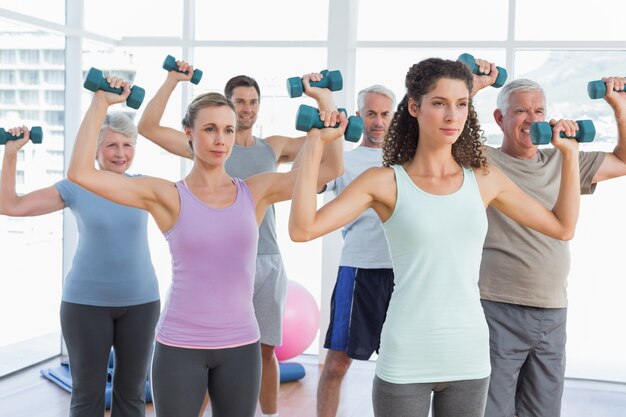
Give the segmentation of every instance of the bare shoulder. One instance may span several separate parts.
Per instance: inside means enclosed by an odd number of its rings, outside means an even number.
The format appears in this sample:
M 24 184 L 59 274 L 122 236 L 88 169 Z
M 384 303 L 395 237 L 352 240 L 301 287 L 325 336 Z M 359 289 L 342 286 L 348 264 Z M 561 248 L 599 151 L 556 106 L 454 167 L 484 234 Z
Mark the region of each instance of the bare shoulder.
M 353 181 L 354 186 L 357 186 L 371 194 L 374 198 L 374 200 L 385 201 L 390 200 L 395 200 L 396 190 L 395 174 L 393 169 L 388 167 L 374 167 L 366 170 Z
M 178 191 L 174 182 L 162 178 L 147 176 L 141 176 L 133 178 L 141 187 L 151 191 L 157 199 L 164 202 L 177 201 L 179 200 Z

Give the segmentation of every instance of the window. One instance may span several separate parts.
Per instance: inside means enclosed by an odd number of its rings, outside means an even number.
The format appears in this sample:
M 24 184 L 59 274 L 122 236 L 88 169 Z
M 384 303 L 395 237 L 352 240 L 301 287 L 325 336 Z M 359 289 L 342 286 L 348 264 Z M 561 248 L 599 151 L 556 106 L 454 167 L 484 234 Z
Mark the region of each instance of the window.
M 35 65 L 39 63 L 39 50 L 20 50 L 18 51 L 19 55 L 19 59 L 21 64 L 31 65 Z
M 0 50 L 0 65 L 14 64 L 17 62 L 16 57 L 16 51 L 14 50 Z
M 20 103 L 27 105 L 38 105 L 39 103 L 39 93 L 38 91 L 28 90 L 21 90 L 20 92 L 19 90 Z
M 38 71 L 28 70 L 21 70 L 17 72 L 19 73 L 21 83 L 27 85 L 37 85 L 39 82 L 39 73 Z
M 319 1 L 314 4 L 306 5 L 290 0 L 264 0 L 265 1 L 229 2 L 196 1 L 196 38 L 203 40 L 291 40 L 327 40 L 328 0 Z M 231 18 L 212 18 L 212 16 L 228 16 Z
M 362 41 L 460 41 L 483 40 L 487 41 L 506 40 L 507 24 L 508 2 L 504 1 L 497 2 L 486 0 L 477 0 L 469 2 L 462 0 L 454 0 L 435 2 L 427 2 L 396 0 L 387 0 L 383 2 L 375 0 L 359 0 L 358 5 L 358 23 L 357 40 Z
M 4 84 L 13 85 L 16 83 L 16 72 L 12 70 L 0 70 L 0 84 Z
M 64 112 L 60 111 L 46 111 L 45 116 L 46 121 L 49 125 L 54 126 L 62 126 L 64 122 Z
M 0 335 L 0 376 L 59 354 L 61 341 L 58 312 L 62 283 L 63 244 L 62 235 L 63 215 L 61 211 L 49 215 L 5 220 L 7 216 L 0 216 L 0 251 L 2 255 L 2 267 L 0 317 L 11 317 L 11 320 L 2 320 Z M 45 91 L 39 76 L 40 67 L 43 63 L 39 60 L 40 48 L 47 48 L 51 45 L 58 45 L 61 51 L 64 47 L 64 37 L 41 29 L 0 20 L 0 48 L 6 48 L 10 45 L 13 53 L 0 52 L 0 107 L 19 103 L 19 107 L 0 111 L 1 127 L 24 124 L 28 126 L 45 125 L 39 91 Z M 62 174 L 64 160 L 49 157 L 45 151 L 50 145 L 46 130 L 42 144 L 27 143 L 18 154 L 16 178 L 16 191 L 23 194 L 53 184 Z M 49 20 L 58 13 L 64 23 L 65 2 L 56 0 L 37 0 L 22 2 L 0 0 L 0 8 L 6 8 Z M 55 122 L 63 128 L 62 111 L 61 118 L 55 117 Z M 54 143 L 55 149 L 62 149 L 63 141 Z M 63 86 L 64 70 L 59 72 Z
M 0 0 L 0 8 L 5 8 L 17 12 L 31 16 L 61 24 L 65 23 L 65 0 L 30 0 L 26 1 L 6 0 Z
M 65 81 L 65 75 L 64 71 L 52 70 L 44 70 L 43 73 L 44 83 L 52 85 L 64 85 Z
M 63 50 L 43 50 L 43 59 L 45 63 L 53 65 L 64 65 L 65 59 L 65 54 Z
M 614 41 L 626 39 L 626 30 L 621 13 L 610 13 L 611 10 L 620 11 L 624 3 L 618 0 L 597 0 L 585 7 L 571 7 L 572 3 L 565 0 L 553 0 L 549 1 L 537 0 L 516 1 L 517 10 L 516 15 L 516 38 L 522 40 L 548 40 L 571 41 L 594 41 L 609 40 Z M 554 17 L 558 15 L 568 24 L 555 24 Z
M 159 37 L 181 37 L 182 29 L 183 0 L 153 0 L 149 2 L 120 0 L 112 0 L 107 2 L 84 1 L 85 27 L 92 31 L 112 38 L 154 36 Z M 112 10 L 122 10 L 115 17 L 115 25 L 112 25 L 110 19 L 102 17 L 110 14 Z M 213 4 L 216 2 L 208 2 Z
M 16 102 L 16 92 L 13 90 L 0 90 L 0 103 L 6 105 L 11 104 L 15 104 Z
M 63 105 L 64 101 L 64 92 L 62 91 L 47 91 L 45 92 L 46 100 L 46 104 L 55 105 Z

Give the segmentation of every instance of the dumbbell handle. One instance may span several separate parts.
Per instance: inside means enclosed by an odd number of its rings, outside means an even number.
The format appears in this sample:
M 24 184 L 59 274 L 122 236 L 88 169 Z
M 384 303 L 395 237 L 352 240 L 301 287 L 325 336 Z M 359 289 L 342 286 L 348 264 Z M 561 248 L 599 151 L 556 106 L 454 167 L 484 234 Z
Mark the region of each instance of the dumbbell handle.
M 319 111 L 313 107 L 306 105 L 300 105 L 296 117 L 296 130 L 307 132 L 312 128 L 325 128 L 323 122 L 319 117 Z M 347 141 L 354 142 L 358 142 L 362 134 L 363 128 L 363 121 L 361 117 L 357 116 L 350 116 L 348 119 L 348 124 L 344 133 L 344 136 Z M 338 111 L 347 115 L 346 109 L 340 108 Z M 335 128 L 339 126 L 339 122 L 333 126 Z
M 590 81 L 587 86 L 587 90 L 588 94 L 591 99 L 600 99 L 605 97 L 606 93 L 606 85 L 604 81 L 600 80 L 596 80 L 594 81 Z M 626 91 L 625 89 L 621 89 L 623 90 L 618 90 L 618 92 L 622 92 Z
M 312 87 L 328 88 L 332 91 L 340 91 L 343 87 L 343 79 L 340 71 L 336 70 L 335 71 L 323 70 L 319 73 L 324 77 L 319 81 L 309 81 L 309 85 Z M 287 88 L 290 98 L 299 97 L 304 93 L 304 85 L 301 77 L 292 77 L 287 79 Z
M 92 67 L 88 72 L 87 76 L 85 79 L 83 86 L 87 89 L 94 92 L 100 90 L 121 95 L 123 92 L 123 88 L 117 88 L 111 87 L 104 77 L 102 71 Z M 145 89 L 135 85 L 131 87 L 131 90 L 130 94 L 126 101 L 128 106 L 137 110 L 141 105 L 145 96 Z
M 171 55 L 167 55 L 164 61 L 162 66 L 165 70 L 170 71 L 174 70 L 181 73 L 188 74 L 190 71 L 180 71 L 176 63 L 176 59 Z M 203 72 L 198 69 L 194 69 L 192 78 L 191 78 L 190 82 L 197 85 L 202 78 Z
M 476 63 L 475 59 L 470 53 L 464 53 L 459 56 L 457 60 L 465 64 L 470 70 L 473 74 L 478 75 L 486 75 L 478 71 L 480 70 Z M 496 66 L 498 71 L 498 75 L 495 81 L 492 85 L 493 87 L 498 88 L 502 87 L 505 83 L 508 75 L 506 69 Z
M 30 128 L 30 140 L 34 143 L 38 143 L 36 144 L 42 143 L 43 133 L 41 126 L 34 126 Z M 12 136 L 9 132 L 2 128 L 0 128 L 0 145 L 4 145 L 7 141 L 12 140 L 16 140 L 21 139 L 25 136 L 23 133 L 17 136 Z
M 553 127 L 547 122 L 535 122 L 531 124 L 530 130 L 531 142 L 536 145 L 547 144 L 551 142 L 552 136 L 552 131 Z M 579 120 L 575 122 L 578 124 L 578 129 L 573 137 L 566 136 L 564 132 L 560 132 L 559 137 L 564 138 L 575 139 L 579 142 L 587 143 L 594 141 L 596 130 L 592 120 Z

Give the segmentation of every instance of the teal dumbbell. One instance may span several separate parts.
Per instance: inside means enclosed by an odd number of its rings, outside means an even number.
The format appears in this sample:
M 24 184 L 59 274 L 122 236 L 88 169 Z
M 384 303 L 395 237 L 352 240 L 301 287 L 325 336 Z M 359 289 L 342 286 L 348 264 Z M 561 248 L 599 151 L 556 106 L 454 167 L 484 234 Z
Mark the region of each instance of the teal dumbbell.
M 550 143 L 552 138 L 552 126 L 547 122 L 535 122 L 531 124 L 530 130 L 531 142 L 536 145 L 541 145 Z M 574 137 L 569 137 L 565 136 L 564 132 L 560 132 L 560 137 L 565 138 L 576 139 L 577 141 L 582 143 L 587 142 L 591 142 L 595 139 L 596 130 L 592 120 L 579 120 L 575 122 L 578 124 L 578 129 Z
M 30 139 L 33 143 L 38 144 L 42 144 L 43 133 L 42 128 L 38 126 L 34 126 L 30 128 Z M 23 133 L 17 136 L 12 136 L 9 132 L 2 128 L 0 128 L 0 145 L 4 145 L 10 140 L 15 140 L 21 139 L 25 136 Z
M 323 77 L 319 82 L 310 82 L 310 86 L 314 87 L 327 88 L 333 91 L 340 91 L 343 87 L 343 79 L 340 71 L 336 70 L 332 71 L 324 70 L 321 73 Z M 293 98 L 302 96 L 304 90 L 304 86 L 301 77 L 292 77 L 287 79 L 287 88 L 289 96 Z
M 92 67 L 88 72 L 87 76 L 83 85 L 85 89 L 95 92 L 99 90 L 118 94 L 122 95 L 123 89 L 121 88 L 111 88 L 109 84 L 104 77 L 102 71 Z M 130 94 L 126 101 L 127 105 L 132 108 L 137 109 L 141 106 L 145 96 L 145 91 L 143 88 L 136 86 L 132 86 Z
M 587 86 L 587 90 L 588 96 L 592 99 L 600 99 L 605 97 L 606 93 L 606 84 L 601 80 L 597 80 L 595 81 L 590 81 Z M 622 89 L 617 91 L 621 92 L 626 91 L 626 90 Z
M 189 71 L 179 71 L 176 63 L 176 59 L 171 55 L 167 55 L 164 61 L 162 66 L 165 70 L 169 71 L 173 70 L 187 74 Z M 194 69 L 192 77 L 190 82 L 197 85 L 200 81 L 204 73 L 199 69 Z
M 320 119 L 319 112 L 316 108 L 306 105 L 300 105 L 296 115 L 296 130 L 306 132 L 310 131 L 313 128 L 318 128 L 320 129 L 325 127 L 322 120 Z M 361 117 L 357 116 L 350 116 L 348 119 L 348 123 L 344 135 L 346 140 L 352 142 L 358 142 L 363 132 L 363 121 Z M 345 114 L 347 114 L 345 109 L 340 108 L 339 111 Z M 337 123 L 334 127 L 338 127 Z
M 485 75 L 479 72 L 479 68 L 475 61 L 475 59 L 470 53 L 464 53 L 459 56 L 457 60 L 461 62 L 466 65 L 473 74 L 478 75 Z M 498 75 L 495 81 L 492 86 L 496 88 L 502 87 L 505 83 L 508 75 L 506 69 L 498 66 L 497 65 Z

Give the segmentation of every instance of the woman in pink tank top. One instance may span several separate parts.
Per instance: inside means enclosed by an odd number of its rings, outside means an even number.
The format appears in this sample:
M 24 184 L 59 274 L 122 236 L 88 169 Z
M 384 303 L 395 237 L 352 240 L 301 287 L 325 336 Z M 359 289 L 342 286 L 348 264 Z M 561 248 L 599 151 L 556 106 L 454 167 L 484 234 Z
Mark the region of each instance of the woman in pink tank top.
M 158 325 L 152 368 L 153 397 L 157 416 L 197 417 L 208 389 L 214 416 L 252 417 L 255 412 L 260 383 L 260 360 L 259 334 L 252 306 L 252 297 L 258 228 L 269 204 L 290 199 L 298 171 L 259 174 L 244 180 L 231 178 L 225 171 L 225 163 L 234 145 L 236 118 L 234 105 L 220 93 L 206 93 L 195 98 L 189 106 L 183 121 L 185 135 L 194 152 L 193 168 L 185 179 L 177 183 L 154 177 L 132 178 L 95 170 L 93 164 L 99 127 L 110 105 L 123 102 L 130 94 L 130 84 L 116 77 L 108 77 L 110 87 L 124 89 L 121 95 L 100 91 L 96 92 L 78 132 L 67 177 L 85 188 L 113 202 L 149 211 L 168 241 L 172 257 L 172 285 Z M 321 153 L 324 145 L 342 136 L 348 120 L 329 107 L 328 125 L 340 119 L 339 127 L 324 129 L 322 135 L 311 133 L 304 147 L 312 146 Z M 163 134 L 180 135 L 179 131 L 159 126 Z M 329 178 L 320 178 L 320 182 L 326 183 Z

